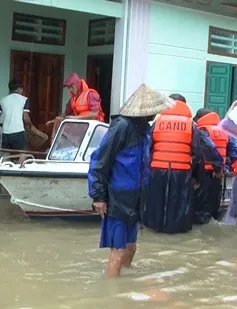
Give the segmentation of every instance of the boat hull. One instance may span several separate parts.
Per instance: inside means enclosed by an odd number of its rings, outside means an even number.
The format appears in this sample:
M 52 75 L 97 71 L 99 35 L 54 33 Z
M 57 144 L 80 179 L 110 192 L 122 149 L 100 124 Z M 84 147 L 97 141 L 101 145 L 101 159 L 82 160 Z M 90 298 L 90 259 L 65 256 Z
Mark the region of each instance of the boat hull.
M 10 195 L 12 203 L 18 205 L 28 217 L 56 217 L 72 219 L 76 217 L 97 215 L 92 208 L 92 201 L 88 196 L 88 182 L 87 177 L 88 169 L 88 165 L 82 164 L 71 164 L 63 166 L 59 166 L 55 164 L 50 164 L 43 166 L 36 164 L 29 165 L 27 168 L 13 167 L 3 167 L 0 171 L 0 182 Z M 228 206 L 232 188 L 232 179 L 227 177 L 225 186 L 223 182 L 223 187 L 226 187 L 225 194 L 225 197 L 222 201 L 222 207 Z
M 20 206 L 20 207 L 27 216 L 32 217 L 74 217 L 86 215 L 91 215 L 95 214 L 92 209 L 92 202 L 88 195 L 88 186 L 86 178 L 57 178 L 27 177 L 1 176 L 1 183 L 11 196 L 11 202 Z

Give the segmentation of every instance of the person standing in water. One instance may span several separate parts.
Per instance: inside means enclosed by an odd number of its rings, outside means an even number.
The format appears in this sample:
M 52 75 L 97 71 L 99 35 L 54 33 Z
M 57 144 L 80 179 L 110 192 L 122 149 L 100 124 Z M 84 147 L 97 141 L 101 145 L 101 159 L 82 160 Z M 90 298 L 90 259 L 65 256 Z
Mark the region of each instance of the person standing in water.
M 130 97 L 130 98 L 121 110 L 119 115 L 112 116 L 112 121 L 107 133 L 103 139 L 99 148 L 92 153 L 88 175 L 89 196 L 93 199 L 93 204 L 103 219 L 102 221 L 100 247 L 103 248 L 110 248 L 110 252 L 107 273 L 107 277 L 116 277 L 120 275 L 121 267 L 130 267 L 136 250 L 136 246 L 138 230 L 138 223 L 141 219 L 143 214 L 145 199 L 145 183 L 149 157 L 150 150 L 149 135 L 149 121 L 153 120 L 157 113 L 174 105 L 174 101 L 143 85 Z
M 202 158 L 200 162 L 200 157 L 193 156 L 192 161 L 192 174 L 193 188 L 196 189 L 199 185 L 196 180 L 198 179 L 201 181 L 202 178 L 203 180 L 204 174 L 204 160 L 203 162 Z M 169 97 L 176 101 L 180 101 L 186 104 L 187 103 L 186 98 L 182 95 L 178 93 L 174 93 L 169 96 Z M 196 127 L 195 123 L 193 123 L 193 126 Z
M 218 126 L 220 119 L 218 114 L 206 108 L 198 110 L 194 118 L 199 131 L 201 148 L 205 163 L 204 170 L 205 168 L 205 177 L 198 188 L 194 192 L 193 200 L 194 208 L 194 224 L 204 224 L 209 222 L 213 218 L 217 220 L 222 219 L 223 215 L 223 212 L 220 208 L 221 204 L 222 180 L 226 158 L 229 157 L 232 169 L 236 169 L 237 165 L 237 146 L 236 141 L 232 138 L 228 137 L 227 133 Z
M 226 214 L 224 219 L 224 223 L 230 225 L 237 225 L 237 175 L 237 168 L 233 169 L 235 170 L 232 169 L 235 175 L 232 178 L 232 187 L 230 200 Z M 227 117 L 232 110 L 237 106 L 237 100 L 233 102 L 226 115 L 224 116 Z M 233 139 L 233 143 L 236 143 L 237 145 L 237 140 L 235 139 Z
M 174 107 L 169 110 L 162 112 L 156 120 L 154 124 L 152 136 L 152 153 L 151 166 L 147 196 L 147 203 L 144 216 L 144 225 L 148 228 L 156 232 L 169 233 L 182 233 L 187 232 L 192 229 L 193 212 L 192 201 L 193 177 L 195 177 L 196 184 L 200 182 L 200 176 L 199 172 L 195 172 L 199 167 L 201 160 L 201 154 L 198 133 L 196 126 L 193 122 L 190 108 L 187 106 L 185 98 L 177 94 L 171 96 L 176 99 L 182 98 L 176 102 Z

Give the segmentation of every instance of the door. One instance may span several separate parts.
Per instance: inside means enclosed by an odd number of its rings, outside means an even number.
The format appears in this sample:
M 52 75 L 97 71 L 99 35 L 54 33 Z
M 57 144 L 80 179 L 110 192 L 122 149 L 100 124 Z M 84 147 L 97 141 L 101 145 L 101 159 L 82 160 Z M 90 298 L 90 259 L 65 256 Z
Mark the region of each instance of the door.
M 99 60 L 98 73 L 97 71 L 98 77 L 98 87 L 99 91 L 102 101 L 102 108 L 105 114 L 105 121 L 109 123 L 110 117 L 110 110 L 111 96 L 112 76 L 113 62 L 113 58 L 111 55 L 110 57 L 102 58 Z
M 97 81 L 97 62 L 96 58 L 92 56 L 88 56 L 87 59 L 87 77 L 86 79 L 87 83 L 89 86 L 90 87 L 97 90 L 98 92 Z
M 207 65 L 207 74 L 206 97 L 206 107 L 218 113 L 221 118 L 225 118 L 224 117 L 231 103 L 232 95 L 232 64 L 217 63 L 209 62 Z
M 25 91 L 24 95 L 28 97 L 30 101 L 31 119 L 36 128 L 46 133 L 51 136 L 52 128 L 47 128 L 44 123 L 54 118 L 61 112 L 61 109 L 63 74 L 64 56 L 60 55 L 56 55 L 36 53 L 17 51 L 11 51 L 11 79 L 14 78 L 19 79 L 24 83 Z M 45 145 L 47 148 L 49 145 Z
M 87 82 L 90 87 L 96 89 L 100 95 L 102 101 L 101 105 L 103 110 L 105 114 L 105 121 L 109 123 L 110 115 L 111 92 L 112 80 L 113 59 L 113 55 L 105 55 L 101 56 L 89 56 L 87 62 Z
M 46 121 L 53 119 L 61 113 L 61 108 L 63 77 L 63 56 L 53 55 L 44 55 L 42 54 L 38 56 L 39 69 L 38 70 L 39 74 L 38 89 L 38 101 L 37 108 L 38 122 L 37 126 L 39 130 L 44 131 L 49 134 L 53 133 L 45 126 Z
M 30 55 L 28 52 L 14 51 L 15 52 L 11 52 L 11 70 L 10 75 L 11 79 L 17 79 L 21 81 L 24 85 L 24 95 L 30 98 L 34 98 L 34 93 L 36 93 L 37 89 L 38 75 L 36 74 L 37 72 L 37 63 L 35 58 L 35 54 L 31 53 Z M 33 115 L 34 109 L 32 112 L 32 117 Z

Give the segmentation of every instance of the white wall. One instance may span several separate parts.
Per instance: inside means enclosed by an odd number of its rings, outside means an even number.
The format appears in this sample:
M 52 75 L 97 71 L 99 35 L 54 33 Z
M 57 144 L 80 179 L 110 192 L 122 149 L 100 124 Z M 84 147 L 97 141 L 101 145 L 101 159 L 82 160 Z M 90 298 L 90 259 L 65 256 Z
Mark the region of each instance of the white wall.
M 207 60 L 237 64 L 237 58 L 224 57 L 208 54 L 208 42 L 209 26 L 214 26 L 237 31 L 237 20 L 233 18 L 182 8 L 175 6 L 157 3 L 153 3 L 151 9 L 151 21 L 149 50 L 148 83 L 151 86 L 167 94 L 177 92 L 183 94 L 187 99 L 194 113 L 200 108 L 203 107 L 204 101 L 205 85 L 206 65 Z

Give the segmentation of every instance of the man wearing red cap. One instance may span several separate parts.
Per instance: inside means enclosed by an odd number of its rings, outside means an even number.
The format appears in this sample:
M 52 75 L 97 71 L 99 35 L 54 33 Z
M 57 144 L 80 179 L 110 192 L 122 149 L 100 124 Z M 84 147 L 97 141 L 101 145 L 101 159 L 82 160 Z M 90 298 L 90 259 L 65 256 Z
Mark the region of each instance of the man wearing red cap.
M 101 100 L 99 95 L 97 91 L 93 89 L 89 88 L 85 81 L 79 77 L 76 73 L 72 73 L 64 83 L 63 86 L 69 88 L 69 93 L 70 99 L 66 106 L 66 108 L 63 114 L 53 120 L 47 122 L 46 124 L 47 126 L 52 123 L 56 124 L 57 120 L 61 120 L 65 118 L 84 119 L 98 120 L 99 121 L 104 122 L 104 114 L 101 107 Z

